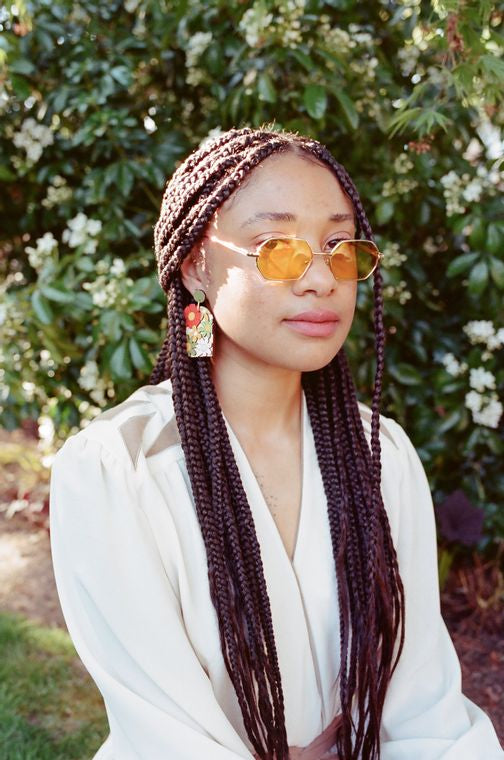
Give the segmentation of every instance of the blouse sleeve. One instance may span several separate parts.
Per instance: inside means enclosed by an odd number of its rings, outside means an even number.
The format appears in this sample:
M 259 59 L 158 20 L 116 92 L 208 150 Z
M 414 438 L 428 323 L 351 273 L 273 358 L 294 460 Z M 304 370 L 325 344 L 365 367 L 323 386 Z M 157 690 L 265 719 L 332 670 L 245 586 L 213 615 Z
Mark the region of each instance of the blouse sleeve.
M 177 592 L 177 579 L 168 576 L 141 504 L 141 484 L 136 471 L 97 441 L 80 433 L 67 441 L 55 457 L 51 482 L 50 521 L 53 561 L 58 591 L 68 629 L 79 655 L 101 692 L 105 703 L 110 730 L 110 737 L 95 757 L 126 760 L 227 760 L 252 759 L 251 754 L 217 702 L 208 676 L 198 659 L 187 635 Z M 178 549 L 174 535 L 174 554 Z
M 400 570 L 405 592 L 405 643 L 399 663 L 390 683 L 384 707 L 382 726 L 382 760 L 498 760 L 504 758 L 493 726 L 487 715 L 461 693 L 461 671 L 457 655 L 440 612 L 435 522 L 430 488 L 420 459 L 407 435 L 397 423 L 392 422 L 391 428 L 400 448 L 401 465 L 400 470 L 398 532 L 396 545 Z

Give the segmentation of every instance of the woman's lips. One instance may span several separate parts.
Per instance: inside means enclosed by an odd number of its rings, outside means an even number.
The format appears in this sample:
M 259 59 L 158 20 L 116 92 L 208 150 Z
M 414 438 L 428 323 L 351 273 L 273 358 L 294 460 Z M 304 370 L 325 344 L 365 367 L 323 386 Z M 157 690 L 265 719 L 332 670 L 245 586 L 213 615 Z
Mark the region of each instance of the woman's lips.
M 283 320 L 287 326 L 299 333 L 309 336 L 316 337 L 327 337 L 334 333 L 340 320 L 337 314 L 333 312 L 324 310 L 310 311 L 301 313 L 287 319 Z

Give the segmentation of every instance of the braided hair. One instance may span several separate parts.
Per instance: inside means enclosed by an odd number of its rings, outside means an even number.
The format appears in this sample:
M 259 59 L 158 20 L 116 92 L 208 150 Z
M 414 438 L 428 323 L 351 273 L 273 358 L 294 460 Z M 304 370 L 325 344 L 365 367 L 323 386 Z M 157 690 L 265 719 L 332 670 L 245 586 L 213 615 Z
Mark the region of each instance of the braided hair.
M 179 275 L 181 262 L 202 238 L 214 214 L 264 159 L 289 151 L 323 164 L 332 172 L 353 204 L 359 233 L 372 240 L 372 231 L 351 177 L 320 142 L 291 133 L 245 128 L 233 129 L 191 154 L 177 169 L 166 187 L 154 236 L 160 284 L 167 295 L 168 331 L 150 379 L 153 384 L 171 378 L 174 409 L 206 552 L 210 594 L 216 610 L 223 658 L 240 706 L 246 732 L 259 758 L 266 760 L 288 760 L 289 752 L 285 724 L 283 693 L 270 606 L 257 535 L 211 375 L 209 359 L 187 357 L 183 310 L 191 298 Z M 374 272 L 374 321 L 377 363 L 372 403 L 371 452 L 366 440 L 357 402 L 356 390 L 343 348 L 324 368 L 301 375 L 327 501 L 328 516 L 338 588 L 341 666 L 339 680 L 342 721 L 337 737 L 338 753 L 347 760 L 380 758 L 379 731 L 386 690 L 402 648 L 404 636 L 404 596 L 389 524 L 380 491 L 381 469 L 379 430 L 379 409 L 384 362 L 384 343 L 382 282 L 379 267 Z

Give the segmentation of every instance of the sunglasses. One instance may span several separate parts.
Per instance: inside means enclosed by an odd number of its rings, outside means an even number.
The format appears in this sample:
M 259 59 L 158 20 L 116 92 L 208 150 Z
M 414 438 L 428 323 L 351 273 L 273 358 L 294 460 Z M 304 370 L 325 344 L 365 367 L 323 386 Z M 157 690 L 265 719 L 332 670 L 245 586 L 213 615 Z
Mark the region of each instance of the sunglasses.
M 277 281 L 299 280 L 306 273 L 313 261 L 314 256 L 321 255 L 330 268 L 336 280 L 362 281 L 368 278 L 375 270 L 382 255 L 374 242 L 367 240 L 340 240 L 329 252 L 314 252 L 306 240 L 294 237 L 278 237 L 270 238 L 259 244 L 255 251 L 250 251 L 213 236 L 208 236 L 211 241 L 218 243 L 224 247 L 247 256 L 255 257 L 258 270 L 266 280 Z

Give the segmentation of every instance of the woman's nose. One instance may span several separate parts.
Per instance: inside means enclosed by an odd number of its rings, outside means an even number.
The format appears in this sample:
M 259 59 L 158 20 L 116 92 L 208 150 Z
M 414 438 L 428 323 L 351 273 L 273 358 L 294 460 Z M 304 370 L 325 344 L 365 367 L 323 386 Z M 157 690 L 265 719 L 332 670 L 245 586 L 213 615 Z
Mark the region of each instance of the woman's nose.
M 338 286 L 330 267 L 330 256 L 327 254 L 315 254 L 307 270 L 301 278 L 293 283 L 293 292 L 297 294 L 302 294 L 303 292 L 310 291 L 314 292 L 318 295 L 328 295 Z

